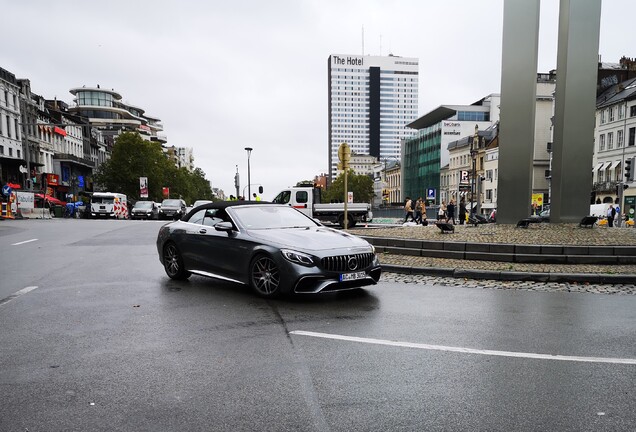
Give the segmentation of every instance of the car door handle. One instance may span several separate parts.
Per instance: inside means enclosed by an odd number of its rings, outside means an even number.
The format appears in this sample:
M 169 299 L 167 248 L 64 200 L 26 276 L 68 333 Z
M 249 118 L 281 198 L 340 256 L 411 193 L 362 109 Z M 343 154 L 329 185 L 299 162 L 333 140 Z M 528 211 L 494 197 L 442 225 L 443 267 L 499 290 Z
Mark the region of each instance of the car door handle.
M 204 234 L 208 232 L 207 231 L 206 229 L 200 229 L 199 232 L 200 234 Z

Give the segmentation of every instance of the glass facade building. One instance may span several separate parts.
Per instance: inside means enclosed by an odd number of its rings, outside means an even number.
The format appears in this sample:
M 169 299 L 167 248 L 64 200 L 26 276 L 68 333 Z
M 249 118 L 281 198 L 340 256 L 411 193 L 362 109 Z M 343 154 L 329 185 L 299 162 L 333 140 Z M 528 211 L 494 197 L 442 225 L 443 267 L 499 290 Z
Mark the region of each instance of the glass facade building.
M 436 189 L 436 203 L 440 204 L 440 170 L 450 163 L 448 145 L 461 138 L 474 135 L 475 124 L 482 130 L 487 128 L 499 120 L 499 105 L 500 95 L 492 94 L 470 105 L 443 105 L 422 116 L 407 126 L 417 130 L 416 134 L 403 140 L 402 146 L 403 162 L 402 185 L 402 195 L 411 197 L 426 196 L 427 189 Z

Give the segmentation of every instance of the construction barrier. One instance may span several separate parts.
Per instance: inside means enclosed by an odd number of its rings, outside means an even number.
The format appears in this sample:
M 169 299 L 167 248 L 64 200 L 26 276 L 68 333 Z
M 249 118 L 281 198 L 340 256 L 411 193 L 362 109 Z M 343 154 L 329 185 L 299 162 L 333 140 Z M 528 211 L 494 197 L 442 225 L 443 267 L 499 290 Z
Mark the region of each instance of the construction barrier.
M 128 217 L 128 209 L 126 203 L 122 203 L 118 198 L 115 198 L 114 205 L 113 209 L 115 218 L 120 219 L 127 219 Z
M 0 217 L 4 219 L 15 219 L 15 218 L 12 212 L 11 206 L 11 202 L 2 202 L 1 205 L 0 213 Z

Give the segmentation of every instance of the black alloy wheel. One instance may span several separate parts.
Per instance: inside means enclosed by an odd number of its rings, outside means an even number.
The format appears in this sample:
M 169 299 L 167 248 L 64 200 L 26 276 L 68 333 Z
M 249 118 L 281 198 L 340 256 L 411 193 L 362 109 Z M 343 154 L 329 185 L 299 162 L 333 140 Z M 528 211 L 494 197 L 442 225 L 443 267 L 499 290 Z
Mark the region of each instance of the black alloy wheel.
M 250 285 L 257 294 L 263 297 L 273 298 L 280 295 L 280 272 L 274 260 L 265 255 L 257 255 L 252 261 L 250 268 Z
M 166 273 L 171 279 L 178 280 L 184 280 L 190 277 L 191 273 L 186 271 L 183 262 L 181 255 L 177 247 L 174 243 L 170 242 L 164 246 L 164 266 Z

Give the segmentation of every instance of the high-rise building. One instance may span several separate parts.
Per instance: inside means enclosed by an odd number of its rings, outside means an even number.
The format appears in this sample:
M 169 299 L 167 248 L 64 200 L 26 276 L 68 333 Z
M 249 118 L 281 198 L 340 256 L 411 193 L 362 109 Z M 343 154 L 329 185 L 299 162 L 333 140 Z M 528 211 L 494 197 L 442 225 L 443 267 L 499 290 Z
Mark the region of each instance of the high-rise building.
M 330 55 L 328 61 L 328 114 L 329 122 L 328 149 L 329 177 L 332 181 L 338 173 L 338 148 L 342 142 L 348 143 L 353 153 L 373 156 L 379 160 L 399 158 L 401 153 L 400 141 L 415 132 L 405 126 L 417 119 L 418 105 L 418 59 L 393 56 Z

